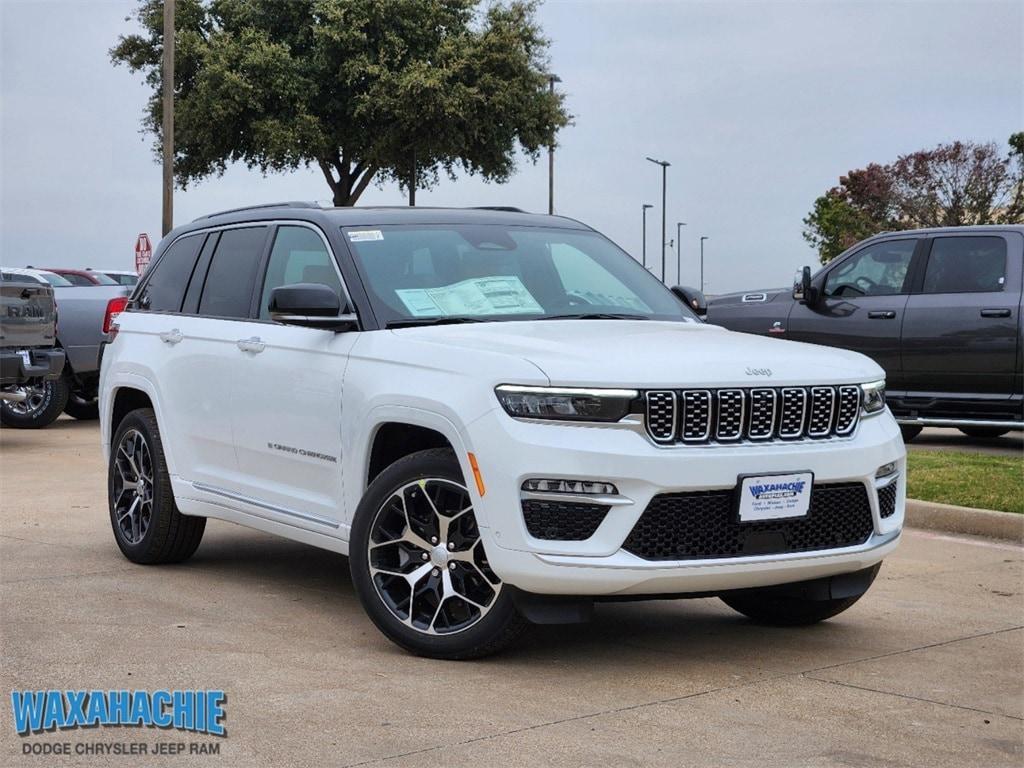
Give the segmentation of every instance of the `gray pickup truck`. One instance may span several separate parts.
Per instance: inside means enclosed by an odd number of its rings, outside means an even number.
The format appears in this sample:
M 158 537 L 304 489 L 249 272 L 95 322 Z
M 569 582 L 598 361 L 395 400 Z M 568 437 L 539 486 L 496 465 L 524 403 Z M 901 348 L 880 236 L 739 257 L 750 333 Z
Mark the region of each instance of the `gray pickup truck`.
M 45 382 L 59 379 L 65 366 L 65 352 L 55 346 L 57 317 L 53 288 L 42 279 L 29 275 L 13 273 L 0 269 L 0 399 L 4 409 L 14 413 L 45 412 L 48 405 L 52 407 L 52 398 L 46 404 L 47 394 Z
M 55 377 L 35 379 L 20 387 L 14 386 L 15 396 L 26 395 L 19 402 L 6 398 L 0 399 L 0 420 L 4 425 L 19 428 L 35 428 L 47 426 L 65 412 L 78 419 L 94 419 L 98 417 L 96 396 L 99 378 L 100 349 L 104 340 L 103 323 L 107 305 L 110 299 L 127 295 L 130 289 L 124 286 L 74 286 L 56 274 L 44 270 L 3 268 L 9 276 L 36 281 L 35 285 L 43 284 L 50 288 L 57 307 L 56 348 L 61 353 L 62 365 Z
M 954 427 L 971 436 L 991 437 L 1024 427 L 1024 332 L 1021 313 L 1024 288 L 1024 225 L 942 228 L 884 233 L 856 244 L 812 275 L 809 267 L 802 268 L 792 289 L 762 290 L 725 295 L 708 302 L 707 322 L 735 330 L 850 349 L 872 356 L 887 372 L 887 403 L 901 425 L 905 441 L 914 438 L 924 426 Z

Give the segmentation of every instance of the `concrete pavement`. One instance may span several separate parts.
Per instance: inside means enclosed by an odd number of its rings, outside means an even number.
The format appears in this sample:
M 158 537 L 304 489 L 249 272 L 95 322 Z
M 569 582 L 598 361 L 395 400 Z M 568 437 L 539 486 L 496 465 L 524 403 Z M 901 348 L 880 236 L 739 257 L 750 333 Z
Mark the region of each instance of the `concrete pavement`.
M 698 765 L 779 766 L 1019 766 L 1024 758 L 1024 549 L 1005 543 L 910 530 L 864 600 L 836 619 L 808 629 L 774 629 L 755 626 L 713 599 L 600 605 L 590 626 L 536 629 L 511 653 L 478 662 L 446 663 L 409 657 L 387 642 L 364 616 L 353 593 L 344 557 L 213 521 L 195 558 L 177 567 L 139 567 L 121 558 L 109 529 L 97 425 L 63 419 L 47 430 L 0 432 L 0 688 L 11 689 L 223 688 L 227 693 L 227 733 L 218 756 L 160 757 L 161 765 L 286 766 L 416 766 L 669 766 Z M 23 757 L 24 743 L 100 741 L 209 742 L 177 732 L 119 728 L 17 737 L 6 700 L 0 709 L 0 765 L 136 765 L 132 759 Z
M 1024 431 L 1014 430 L 1001 437 L 993 438 L 977 438 L 969 437 L 955 429 L 929 427 L 924 429 L 907 447 L 911 450 L 945 450 L 974 452 L 995 455 L 1015 456 L 1024 460 Z

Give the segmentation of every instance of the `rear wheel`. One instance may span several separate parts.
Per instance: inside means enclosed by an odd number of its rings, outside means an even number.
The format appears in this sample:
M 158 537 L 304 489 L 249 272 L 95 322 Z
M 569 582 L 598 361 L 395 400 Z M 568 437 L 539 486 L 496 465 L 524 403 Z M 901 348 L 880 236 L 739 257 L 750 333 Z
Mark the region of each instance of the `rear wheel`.
M 57 379 L 49 380 L 36 379 L 21 385 L 5 387 L 4 391 L 22 398 L 18 401 L 0 400 L 0 422 L 9 427 L 28 429 L 47 427 L 56 420 L 64 409 L 69 397 L 70 387 L 67 377 L 63 375 Z
M 921 433 L 923 427 L 919 425 L 907 425 L 901 424 L 900 429 L 904 443 L 909 443 Z
M 181 515 L 175 502 L 155 416 L 151 409 L 138 409 L 127 414 L 117 427 L 112 443 L 108 469 L 108 494 L 110 518 L 116 542 L 124 555 L 131 561 L 142 564 L 170 563 L 183 561 L 192 555 L 200 544 L 205 528 L 206 518 Z
M 416 655 L 445 659 L 468 659 L 492 654 L 510 645 L 528 624 L 514 608 L 510 595 L 489 566 L 470 497 L 455 455 L 448 449 L 430 449 L 407 456 L 387 468 L 370 485 L 355 514 L 350 545 L 350 568 L 360 601 L 372 621 L 392 641 Z
M 996 438 L 1004 435 L 1008 433 L 1011 429 L 999 427 L 962 427 L 958 429 L 965 435 L 974 438 Z
M 64 412 L 76 419 L 81 420 L 94 420 L 99 418 L 99 408 L 98 399 L 95 395 L 90 397 L 78 390 L 70 391 L 69 397 L 64 409 Z

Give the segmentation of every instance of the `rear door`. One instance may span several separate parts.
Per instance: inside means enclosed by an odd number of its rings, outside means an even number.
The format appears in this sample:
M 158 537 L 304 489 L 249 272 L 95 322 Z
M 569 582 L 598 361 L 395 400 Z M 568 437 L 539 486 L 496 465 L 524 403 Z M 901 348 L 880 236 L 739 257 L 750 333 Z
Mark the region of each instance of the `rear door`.
M 888 388 L 902 389 L 902 369 L 900 351 L 900 338 L 915 255 L 922 240 L 919 236 L 904 236 L 870 243 L 829 268 L 821 284 L 822 296 L 813 307 L 796 302 L 790 313 L 785 338 L 838 347 L 860 352 L 872 358 L 886 370 Z
M 977 395 L 983 397 L 1008 398 L 1013 390 L 1017 364 L 1022 278 L 1022 238 L 1014 233 L 996 233 L 980 235 L 975 231 L 938 236 L 927 242 L 927 259 L 913 294 L 909 297 L 902 333 L 904 366 L 908 389 L 916 394 Z

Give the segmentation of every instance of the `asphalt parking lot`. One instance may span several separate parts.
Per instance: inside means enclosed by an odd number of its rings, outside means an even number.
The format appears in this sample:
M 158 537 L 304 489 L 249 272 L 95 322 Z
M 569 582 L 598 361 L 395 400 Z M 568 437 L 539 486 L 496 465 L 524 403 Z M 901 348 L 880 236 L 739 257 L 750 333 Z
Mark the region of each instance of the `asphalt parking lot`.
M 55 688 L 221 688 L 227 692 L 227 734 L 219 756 L 165 758 L 165 765 L 500 766 L 538 765 L 1020 766 L 1024 754 L 1024 549 L 1007 543 L 909 531 L 866 598 L 848 612 L 820 626 L 793 630 L 756 627 L 714 600 L 603 605 L 591 626 L 537 630 L 509 654 L 479 662 L 447 663 L 411 658 L 388 643 L 364 617 L 350 584 L 345 557 L 213 521 L 195 558 L 181 566 L 140 568 L 122 558 L 110 536 L 97 425 L 62 419 L 47 430 L 0 432 L 0 590 L 3 691 Z M 119 740 L 180 741 L 178 733 L 121 729 L 16 737 L 6 702 L 0 720 L 0 765 L 55 765 L 55 759 L 22 756 L 25 742 Z M 102 765 L 99 758 L 71 757 L 60 764 Z

